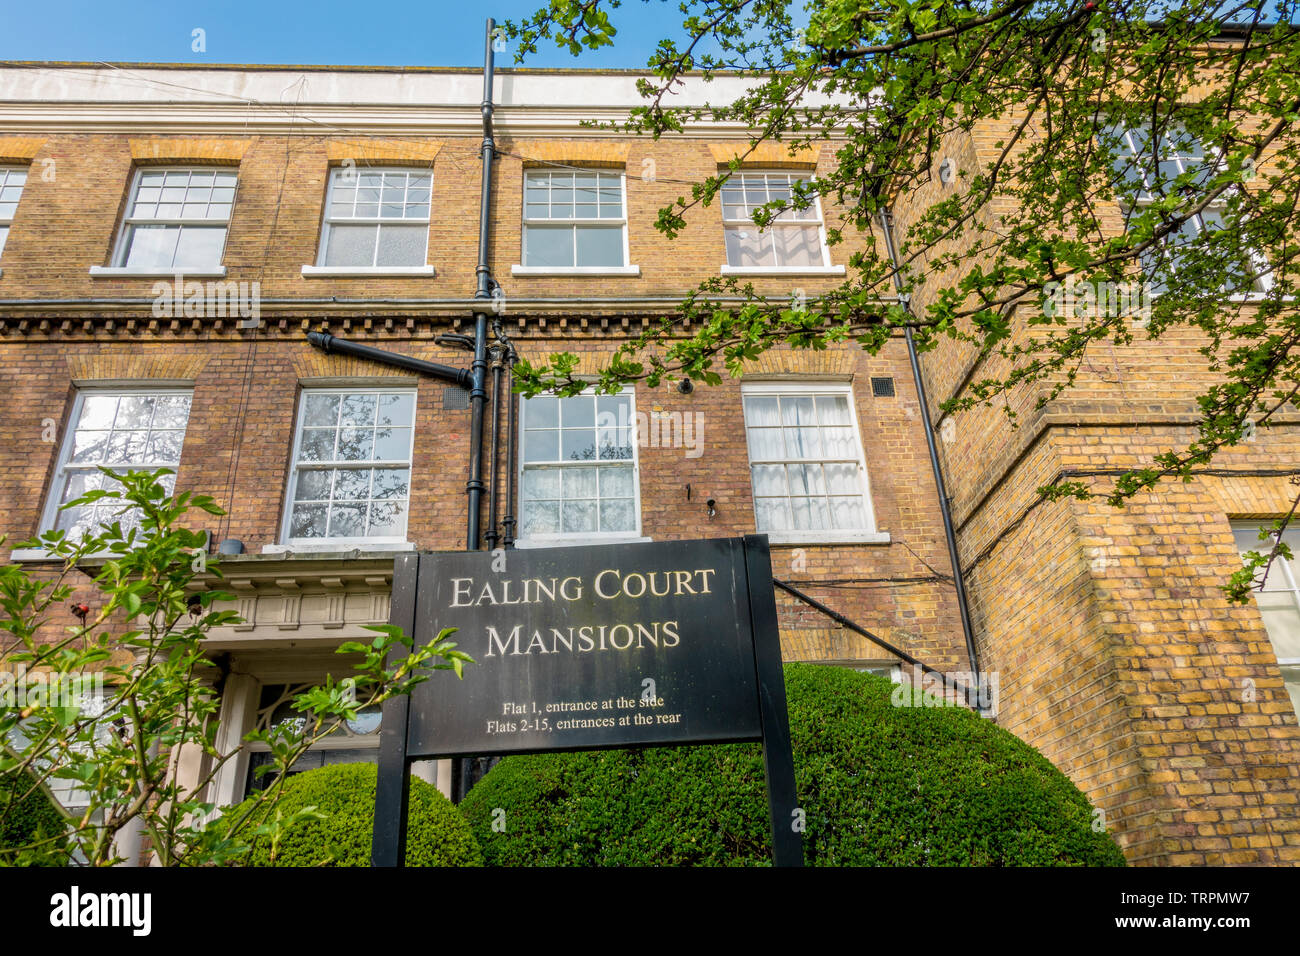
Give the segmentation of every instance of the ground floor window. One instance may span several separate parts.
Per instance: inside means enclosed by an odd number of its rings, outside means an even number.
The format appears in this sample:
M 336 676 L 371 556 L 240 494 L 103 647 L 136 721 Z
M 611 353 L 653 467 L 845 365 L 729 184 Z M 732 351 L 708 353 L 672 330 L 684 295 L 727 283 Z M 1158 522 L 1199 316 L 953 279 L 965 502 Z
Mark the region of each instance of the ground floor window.
M 1300 714 L 1300 529 L 1290 528 L 1283 534 L 1283 540 L 1291 549 L 1293 557 L 1288 560 L 1280 557 L 1274 560 L 1265 577 L 1258 585 L 1254 595 L 1281 669 L 1284 682 L 1294 708 Z M 1272 547 L 1272 541 L 1258 538 L 1262 522 L 1242 522 L 1233 524 L 1234 535 L 1239 552 L 1255 551 L 1263 553 Z
M 295 762 L 289 772 L 290 776 L 310 770 L 335 764 L 378 762 L 380 707 L 362 708 L 355 720 L 338 722 L 325 737 L 315 744 Z M 262 688 L 254 729 L 266 730 L 288 722 L 299 730 L 305 728 L 306 719 L 291 706 L 295 696 L 308 690 L 315 685 L 304 684 L 265 684 Z M 249 765 L 245 794 L 270 787 L 278 775 L 274 771 L 259 773 L 259 769 L 272 764 L 272 757 L 265 744 L 254 743 L 249 745 Z

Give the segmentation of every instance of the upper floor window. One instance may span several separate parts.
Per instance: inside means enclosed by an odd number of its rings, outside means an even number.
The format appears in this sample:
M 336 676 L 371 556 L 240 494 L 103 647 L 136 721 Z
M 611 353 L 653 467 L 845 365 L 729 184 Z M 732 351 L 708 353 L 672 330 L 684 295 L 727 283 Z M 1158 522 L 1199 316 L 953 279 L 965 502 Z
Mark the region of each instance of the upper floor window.
M 406 539 L 414 414 L 416 391 L 412 388 L 342 389 L 304 389 L 301 399 L 289 489 L 284 537 L 287 544 L 351 541 L 370 543 L 403 543 Z
M 757 531 L 770 534 L 774 540 L 868 539 L 876 534 L 863 455 L 849 385 L 745 385 L 743 398 Z
M 124 529 L 130 522 L 130 515 L 117 515 L 124 508 L 121 499 L 103 499 L 91 504 L 60 510 L 60 506 L 96 489 L 116 490 L 121 487 L 98 470 L 101 465 L 119 473 L 178 467 L 192 399 L 189 391 L 167 390 L 100 391 L 88 390 L 78 393 L 63 445 L 42 528 L 67 531 L 69 538 L 79 538 L 105 522 L 122 521 Z M 170 492 L 174 486 L 174 475 L 167 475 L 160 482 Z
M 226 168 L 197 168 L 175 169 L 144 168 L 137 171 L 114 265 L 118 267 L 167 270 L 214 269 L 221 264 L 235 192 L 237 172 Z
M 521 538 L 547 540 L 579 535 L 586 539 L 640 534 L 640 512 L 632 389 L 616 395 L 585 394 L 567 398 L 541 396 L 521 401 Z
M 320 266 L 371 268 L 424 266 L 427 259 L 432 173 L 426 170 L 370 169 L 362 171 L 347 167 L 332 169 L 330 178 L 319 260 Z
M 26 181 L 28 173 L 27 168 L 9 167 L 0 167 L 0 255 L 2 255 L 12 221 Z
M 721 198 L 728 266 L 744 268 L 821 268 L 829 265 L 822 229 L 822 219 L 819 199 L 804 209 L 785 208 L 767 228 L 760 230 L 752 220 L 753 210 L 770 202 L 792 200 L 794 183 L 804 181 L 805 177 L 790 173 L 768 172 L 735 173 L 722 185 Z
M 1201 187 L 1218 172 L 1218 157 L 1192 135 L 1177 127 L 1168 128 L 1153 145 L 1150 127 L 1132 129 L 1113 125 L 1107 133 L 1118 140 L 1113 168 L 1117 180 L 1126 195 L 1131 195 L 1131 208 L 1138 211 L 1171 194 L 1182 186 Z M 1212 237 L 1226 229 L 1227 203 L 1220 199 L 1188 218 L 1158 244 L 1141 255 L 1144 274 L 1152 276 L 1162 264 L 1164 276 L 1176 274 L 1186 261 L 1188 246 L 1204 234 Z M 1234 249 L 1227 262 L 1229 279 L 1223 290 L 1232 294 L 1263 293 L 1271 286 L 1267 263 L 1259 253 L 1249 248 Z M 1153 281 L 1153 292 L 1158 294 L 1166 290 L 1168 282 L 1158 275 Z
M 604 171 L 526 170 L 524 187 L 523 266 L 531 268 L 605 268 L 624 267 L 628 264 L 623 174 Z
M 1294 556 L 1290 561 L 1279 557 L 1274 560 L 1262 583 L 1255 592 L 1255 599 L 1280 666 L 1285 686 L 1296 712 L 1300 715 L 1300 530 L 1288 528 L 1282 539 L 1291 549 Z M 1260 540 L 1258 522 L 1244 522 L 1233 526 L 1235 540 L 1240 554 L 1250 551 L 1265 553 L 1276 543 L 1273 539 Z

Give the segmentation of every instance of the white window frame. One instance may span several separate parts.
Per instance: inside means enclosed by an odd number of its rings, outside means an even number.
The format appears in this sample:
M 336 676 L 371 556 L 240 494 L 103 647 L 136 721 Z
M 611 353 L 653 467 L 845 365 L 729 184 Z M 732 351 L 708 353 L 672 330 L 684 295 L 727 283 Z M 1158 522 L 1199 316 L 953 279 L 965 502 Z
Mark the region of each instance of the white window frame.
M 1275 581 L 1274 575 L 1281 575 L 1285 587 L 1278 590 L 1290 593 L 1293 602 L 1300 614 L 1300 577 L 1289 561 L 1279 558 L 1274 560 L 1268 572 L 1269 582 Z M 1232 532 L 1249 531 L 1254 538 L 1266 521 L 1235 520 L 1230 522 Z M 1300 533 L 1289 527 L 1283 537 L 1296 556 L 1293 560 L 1300 564 Z M 1282 657 L 1273 644 L 1279 668 L 1300 670 L 1300 656 Z M 1250 549 L 1262 553 L 1271 548 L 1275 538 L 1254 541 Z M 1256 605 L 1263 620 L 1264 610 Z M 1253 593 L 1259 588 L 1251 588 Z
M 224 277 L 226 271 L 223 264 L 234 210 L 238 202 L 240 177 L 236 168 L 225 165 L 188 164 L 169 166 L 144 166 L 135 168 L 127 203 L 118 229 L 111 267 L 91 267 L 91 276 L 174 275 Z M 235 191 L 230 203 L 230 212 L 225 220 L 166 218 L 136 218 L 132 214 L 144 175 L 152 173 L 184 172 L 188 174 L 203 171 L 229 171 L 235 169 Z M 203 266 L 128 266 L 125 261 L 128 254 L 127 239 L 133 227 L 154 225 L 173 226 L 182 229 L 187 226 L 198 228 L 215 226 L 219 224 L 224 228 L 222 247 L 216 263 Z
M 427 263 L 432 216 L 434 175 L 431 167 L 378 166 L 361 168 L 333 166 L 329 170 L 316 263 L 302 266 L 302 274 L 307 277 L 350 276 L 361 277 L 373 275 L 396 276 L 431 276 L 435 274 L 435 268 Z M 424 219 L 381 217 L 354 217 L 333 219 L 331 215 L 334 193 L 340 177 L 349 173 L 359 178 L 362 174 L 396 174 L 427 173 L 429 177 L 429 215 Z M 371 265 L 326 265 L 330 233 L 334 225 L 375 226 L 381 231 L 383 226 L 411 226 L 424 224 L 424 250 L 421 257 L 424 261 L 416 265 L 398 266 Z M 375 245 L 375 258 L 378 254 L 378 239 Z
M 55 528 L 62 501 L 62 490 L 65 485 L 77 427 L 86 398 L 90 396 L 111 396 L 118 397 L 172 395 L 188 395 L 191 399 L 191 415 L 193 410 L 193 387 L 176 387 L 160 386 L 127 388 L 105 387 L 92 387 L 78 388 L 69 419 L 63 435 L 57 464 L 42 513 L 40 531 L 44 533 Z M 161 468 L 170 468 L 179 476 L 180 459 L 175 462 L 143 462 L 130 464 L 125 470 L 152 471 Z M 20 554 L 15 551 L 16 559 L 34 557 L 25 551 Z M 95 471 L 94 466 L 84 469 L 77 468 L 73 470 Z M 189 415 L 187 415 L 185 434 L 189 431 Z M 182 444 L 186 438 L 183 433 Z
M 636 400 L 635 387 L 628 385 L 615 395 L 629 396 L 631 400 L 629 422 L 633 429 L 631 466 L 634 486 L 634 530 L 625 532 L 561 532 L 518 537 L 515 542 L 517 548 L 530 548 L 637 542 L 644 542 L 652 540 L 642 535 L 642 504 L 639 455 L 640 437 L 635 428 Z M 518 527 L 522 528 L 524 505 L 525 442 L 528 400 L 520 395 L 519 404 L 517 486 L 519 490 L 518 501 Z M 559 468 L 570 467 L 563 463 L 541 463 L 533 467 Z M 572 468 L 601 463 L 573 461 Z M 597 394 L 594 388 L 587 388 L 580 395 L 588 396 Z
M 1136 174 L 1142 178 L 1144 198 L 1139 194 L 1131 208 L 1121 204 L 1127 230 L 1128 215 L 1132 208 L 1143 209 L 1154 204 L 1159 198 L 1156 193 L 1146 186 L 1155 182 L 1155 178 L 1141 162 L 1152 155 L 1147 151 L 1138 152 L 1136 136 L 1144 133 L 1150 138 L 1151 130 L 1150 124 L 1144 123 L 1140 128 L 1121 127 L 1124 147 L 1123 155 L 1140 164 L 1135 167 Z M 1227 301 L 1241 302 L 1261 299 L 1266 296 L 1275 283 L 1269 263 L 1258 250 L 1251 248 L 1245 251 L 1258 272 L 1256 283 L 1261 287 L 1248 292 L 1224 294 Z M 1223 169 L 1223 161 L 1218 149 L 1195 140 L 1203 150 L 1207 160 L 1212 160 L 1219 168 Z M 1178 162 L 1181 167 L 1185 166 L 1185 157 L 1177 152 L 1168 156 L 1163 153 L 1157 154 L 1157 163 L 1172 161 Z M 1188 220 L 1193 222 L 1199 236 L 1207 231 L 1203 213 L 1197 213 Z M 1205 211 L 1221 215 L 1226 204 L 1221 200 L 1210 204 Z M 1161 294 L 1153 289 L 1152 296 Z M 1117 171 L 1112 169 L 1112 174 L 1117 176 Z M 1157 255 L 1168 254 L 1162 250 Z M 1158 166 L 1155 175 L 1159 174 Z
M 410 548 L 409 534 L 414 473 L 413 449 L 418 413 L 418 386 L 405 384 L 381 385 L 302 387 L 297 402 L 292 450 L 278 545 L 266 547 L 266 552 L 291 552 L 361 550 L 404 550 Z M 297 482 L 300 470 L 327 470 L 341 467 L 391 468 L 404 467 L 408 470 L 408 490 L 405 533 L 400 536 L 297 538 L 290 537 Z M 390 459 L 362 462 L 350 462 L 310 463 L 310 469 L 300 469 L 299 459 L 305 419 L 305 404 L 308 396 L 318 394 L 410 394 L 413 400 L 409 447 L 405 461 Z
M 841 529 L 766 531 L 759 530 L 755 533 L 766 534 L 771 544 L 887 544 L 890 540 L 890 534 L 878 530 L 868 470 L 866 466 L 864 446 L 851 382 L 771 382 L 742 384 L 742 418 L 745 430 L 747 458 L 754 510 L 755 527 L 757 528 L 757 501 L 753 491 L 753 465 L 758 464 L 785 464 L 822 463 L 846 459 L 754 459 L 748 443 L 750 426 L 744 410 L 744 398 L 751 396 L 785 395 L 802 396 L 831 395 L 846 397 L 850 412 L 851 425 L 856 441 L 856 460 L 862 485 L 866 526 L 861 529 Z
M 30 167 L 19 165 L 5 164 L 0 166 L 0 189 L 7 188 L 12 188 L 8 180 L 10 175 L 14 173 L 21 173 L 25 176 L 23 183 L 19 185 L 19 195 L 15 203 L 15 215 L 23 194 L 30 179 Z M 8 232 L 12 230 L 13 216 L 7 217 L 0 215 L 0 224 L 6 231 L 3 241 L 0 241 L 0 260 L 3 256 L 3 249 L 7 246 Z M 4 274 L 0 269 L 0 275 Z
M 554 168 L 528 167 L 523 170 L 521 201 L 520 205 L 521 223 L 520 263 L 512 266 L 512 275 L 621 275 L 640 276 L 639 266 L 632 264 L 630 256 L 627 181 L 626 171 L 619 171 L 622 218 L 528 219 L 526 194 L 529 173 L 582 172 L 613 175 L 613 171 L 604 167 L 560 167 Z M 585 225 L 621 226 L 624 264 L 620 266 L 546 266 L 530 265 L 526 263 L 527 233 L 530 226 L 567 225 L 574 227 Z M 575 235 L 574 250 L 576 263 L 577 247 Z
M 845 266 L 832 266 L 825 228 L 823 209 L 819 194 L 813 197 L 822 261 L 820 265 L 784 266 L 737 266 L 725 261 L 719 269 L 722 275 L 794 275 L 845 274 Z M 817 179 L 812 171 L 749 168 L 745 168 L 731 173 L 726 182 L 739 182 L 742 190 L 745 176 L 780 176 L 815 184 Z M 743 225 L 757 230 L 752 218 L 726 218 L 726 210 L 719 191 L 718 197 L 723 229 L 724 254 L 726 250 L 726 234 L 728 229 Z M 782 225 L 806 227 L 813 224 L 812 220 L 782 220 Z M 763 232 L 769 232 L 774 226 L 768 226 Z

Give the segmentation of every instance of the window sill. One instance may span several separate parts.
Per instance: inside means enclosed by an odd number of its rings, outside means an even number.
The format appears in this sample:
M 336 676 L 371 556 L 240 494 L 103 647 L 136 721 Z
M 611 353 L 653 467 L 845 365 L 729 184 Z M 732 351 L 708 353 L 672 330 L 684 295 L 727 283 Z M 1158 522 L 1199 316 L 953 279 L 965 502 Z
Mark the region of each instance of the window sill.
M 303 265 L 301 272 L 304 277 L 311 278 L 346 277 L 374 277 L 378 276 L 399 277 L 431 277 L 436 274 L 434 266 L 374 267 L 326 266 Z
M 765 267 L 754 267 L 732 266 L 723 264 L 720 268 L 722 275 L 761 276 L 765 275 L 780 276 L 807 276 L 830 275 L 846 275 L 846 270 L 843 265 L 831 266 Z
M 651 537 L 632 535 L 601 537 L 594 535 L 570 535 L 545 538 L 522 538 L 515 541 L 513 546 L 519 549 L 531 549 L 555 547 L 641 543 L 648 543 L 652 541 Z
M 63 558 L 52 554 L 43 548 L 27 548 L 25 549 L 14 549 L 11 553 L 9 558 L 10 562 L 17 563 L 44 562 L 61 562 Z
M 225 266 L 183 269 L 162 269 L 151 267 L 113 267 L 91 266 L 88 272 L 92 278 L 137 277 L 146 278 L 224 278 L 226 274 Z
M 766 532 L 770 545 L 848 545 L 852 544 L 865 545 L 882 545 L 891 543 L 891 535 L 887 532 L 863 531 L 770 531 Z
M 575 266 L 571 267 L 527 266 L 516 264 L 511 266 L 511 274 L 515 276 L 557 276 L 580 275 L 605 276 L 640 276 L 640 270 L 638 265 L 621 266 Z
M 323 554 L 338 555 L 349 554 L 354 551 L 369 552 L 391 551 L 393 552 L 414 551 L 416 547 L 414 543 L 407 541 L 396 542 L 359 539 L 330 539 L 322 542 L 295 542 L 287 544 L 267 544 L 261 550 L 261 554 L 300 555 L 314 556 Z

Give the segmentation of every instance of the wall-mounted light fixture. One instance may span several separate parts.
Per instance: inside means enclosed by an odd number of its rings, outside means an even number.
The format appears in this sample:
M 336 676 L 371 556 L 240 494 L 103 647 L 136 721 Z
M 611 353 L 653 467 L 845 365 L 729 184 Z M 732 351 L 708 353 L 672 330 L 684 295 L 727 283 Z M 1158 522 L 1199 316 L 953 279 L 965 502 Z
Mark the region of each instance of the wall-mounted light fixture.
M 707 516 L 711 519 L 715 517 L 717 513 L 716 505 L 716 501 L 713 497 L 706 500 Z

